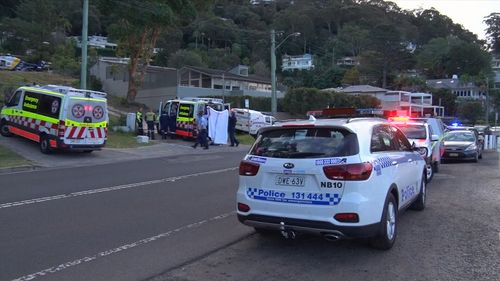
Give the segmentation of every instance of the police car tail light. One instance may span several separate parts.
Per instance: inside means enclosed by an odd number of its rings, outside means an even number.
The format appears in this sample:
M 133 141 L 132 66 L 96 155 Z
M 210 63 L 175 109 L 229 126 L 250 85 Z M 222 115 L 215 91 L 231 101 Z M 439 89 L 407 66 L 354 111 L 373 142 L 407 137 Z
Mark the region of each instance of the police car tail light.
M 247 161 L 242 161 L 240 162 L 239 171 L 239 175 L 244 176 L 254 176 L 258 173 L 260 166 L 258 164 Z
M 327 178 L 334 180 L 349 180 L 353 181 L 360 180 L 365 180 L 369 178 L 371 174 L 373 167 L 370 163 L 358 163 L 354 164 L 340 165 L 330 166 L 326 166 L 322 168 Z
M 354 223 L 359 222 L 359 217 L 357 213 L 338 213 L 334 215 L 334 219 L 340 222 L 349 222 Z
M 250 207 L 248 205 L 241 203 L 238 202 L 238 211 L 245 212 L 246 212 L 250 211 Z

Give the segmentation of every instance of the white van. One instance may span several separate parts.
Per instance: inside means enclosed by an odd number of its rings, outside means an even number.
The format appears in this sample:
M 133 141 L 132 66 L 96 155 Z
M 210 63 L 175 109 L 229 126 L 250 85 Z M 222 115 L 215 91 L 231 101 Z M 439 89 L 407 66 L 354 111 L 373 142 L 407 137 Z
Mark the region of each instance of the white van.
M 240 131 L 246 132 L 252 135 L 256 135 L 260 128 L 268 126 L 272 126 L 276 120 L 276 118 L 272 116 L 264 114 L 258 111 L 248 109 L 234 108 L 234 111 L 236 115 L 237 120 L 236 125 L 236 129 Z

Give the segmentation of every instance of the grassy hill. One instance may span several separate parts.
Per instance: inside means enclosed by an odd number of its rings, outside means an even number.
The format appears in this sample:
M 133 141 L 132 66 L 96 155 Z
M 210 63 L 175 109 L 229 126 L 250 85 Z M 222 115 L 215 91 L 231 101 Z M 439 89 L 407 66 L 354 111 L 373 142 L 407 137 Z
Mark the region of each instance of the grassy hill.
M 0 104 L 2 104 L 6 94 L 12 93 L 12 91 L 21 86 L 34 84 L 33 83 L 42 85 L 47 84 L 59 84 L 77 86 L 78 80 L 74 78 L 67 76 L 45 72 L 27 72 L 5 71 L 0 71 Z

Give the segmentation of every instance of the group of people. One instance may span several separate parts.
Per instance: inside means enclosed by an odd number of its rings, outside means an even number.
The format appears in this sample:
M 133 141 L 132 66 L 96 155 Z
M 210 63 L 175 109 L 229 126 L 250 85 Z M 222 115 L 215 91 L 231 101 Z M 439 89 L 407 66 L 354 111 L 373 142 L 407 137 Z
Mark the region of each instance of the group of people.
M 155 127 L 164 140 L 170 132 L 172 136 L 170 119 L 166 113 L 162 114 L 159 119 L 151 108 L 143 117 L 143 109 L 141 108 L 136 113 L 136 119 L 137 135 L 144 135 L 143 125 L 143 121 L 146 121 L 147 127 L 147 136 L 154 141 L 155 137 Z M 205 149 L 209 149 L 208 124 L 208 116 L 200 111 L 197 116 L 196 120 L 197 124 L 196 128 L 197 136 L 196 143 L 191 147 L 195 148 L 199 145 Z M 230 142 L 230 146 L 238 146 L 239 142 L 235 136 L 237 119 L 234 111 L 231 111 L 229 115 L 228 124 L 228 133 Z

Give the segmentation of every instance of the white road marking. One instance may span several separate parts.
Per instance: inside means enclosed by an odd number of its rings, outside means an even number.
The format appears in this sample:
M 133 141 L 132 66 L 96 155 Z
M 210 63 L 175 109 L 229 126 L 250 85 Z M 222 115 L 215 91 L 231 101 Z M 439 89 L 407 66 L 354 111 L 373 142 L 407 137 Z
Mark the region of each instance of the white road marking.
M 58 272 L 77 265 L 93 261 L 100 258 L 104 257 L 133 248 L 155 241 L 162 238 L 168 237 L 174 234 L 188 229 L 195 228 L 199 227 L 204 224 L 226 218 L 237 212 L 233 211 L 228 213 L 227 213 L 194 223 L 180 227 L 176 229 L 169 231 L 150 237 L 146 238 L 127 244 L 111 249 L 100 252 L 91 256 L 87 256 L 82 258 L 67 262 L 27 275 L 13 279 L 13 281 L 21 281 L 32 280 L 38 277 L 46 276 L 46 275 Z
M 154 180 L 109 187 L 96 189 L 93 189 L 66 194 L 62 194 L 53 196 L 43 197 L 20 201 L 0 204 L 0 209 L 20 206 L 44 202 L 69 198 L 106 192 L 114 191 L 139 187 L 167 182 L 174 182 L 178 180 L 206 175 L 213 174 L 221 173 L 238 169 L 238 167 L 231 167 L 233 168 L 228 168 L 197 173 L 185 175 Z

